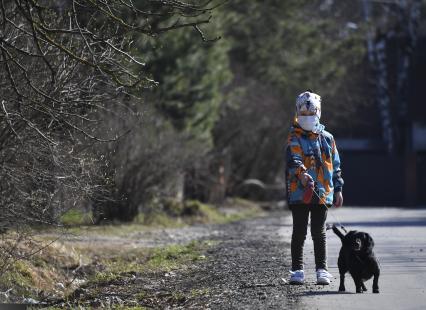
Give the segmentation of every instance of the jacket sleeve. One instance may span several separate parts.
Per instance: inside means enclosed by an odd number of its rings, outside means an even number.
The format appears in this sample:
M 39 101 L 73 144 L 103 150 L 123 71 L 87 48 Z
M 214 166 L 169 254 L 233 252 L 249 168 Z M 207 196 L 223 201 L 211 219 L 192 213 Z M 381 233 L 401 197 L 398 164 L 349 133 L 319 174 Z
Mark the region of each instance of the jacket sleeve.
M 286 159 L 288 175 L 290 178 L 295 176 L 298 180 L 301 173 L 307 170 L 305 166 L 303 165 L 302 148 L 298 140 L 294 134 L 290 133 L 288 137 L 286 151 Z
M 334 192 L 341 192 L 344 184 L 344 181 L 341 175 L 342 172 L 340 166 L 340 159 L 338 151 L 335 142 L 334 138 L 333 137 L 332 144 L 332 148 L 333 168 L 333 176 Z

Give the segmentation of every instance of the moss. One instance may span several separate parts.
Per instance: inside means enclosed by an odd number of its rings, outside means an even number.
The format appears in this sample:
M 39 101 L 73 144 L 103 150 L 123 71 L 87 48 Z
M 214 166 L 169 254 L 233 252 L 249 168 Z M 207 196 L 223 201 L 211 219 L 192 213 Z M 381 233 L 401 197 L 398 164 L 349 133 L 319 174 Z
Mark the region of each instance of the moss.
M 141 273 L 149 271 L 162 271 L 164 272 L 184 268 L 187 264 L 206 259 L 202 254 L 207 248 L 217 243 L 210 241 L 204 241 L 202 242 L 194 241 L 184 245 L 173 245 L 161 248 L 140 250 L 133 253 L 126 253 L 126 255 L 119 253 L 115 256 L 102 259 L 97 263 L 103 265 L 104 269 L 91 277 L 87 283 L 87 286 L 94 286 L 103 285 L 127 276 L 130 273 Z M 138 296 L 143 298 L 144 295 Z
M 220 209 L 214 206 L 206 204 L 200 204 L 200 210 L 203 215 L 202 221 L 206 223 L 222 224 L 240 220 L 248 218 L 253 217 L 260 214 L 261 210 L 257 205 L 237 209 L 232 212 L 225 212 Z
M 161 200 L 161 206 L 162 208 L 168 215 L 177 217 L 182 215 L 184 207 L 184 204 L 180 201 L 176 199 L 168 198 Z
M 201 215 L 201 208 L 202 204 L 200 201 L 194 200 L 187 200 L 189 201 L 185 201 L 183 211 L 182 209 L 182 214 L 188 216 L 192 216 Z
M 11 296 L 23 296 L 38 299 L 46 294 L 61 298 L 67 289 L 74 289 L 75 285 L 66 285 L 71 282 L 72 275 L 67 271 L 78 264 L 75 251 L 56 242 L 45 247 L 47 243 L 34 236 L 32 240 L 28 240 L 19 244 L 17 250 L 22 256 L 28 256 L 28 259 L 15 261 L 0 275 L 0 291 L 5 291 L 12 288 Z M 58 287 L 58 283 L 63 284 L 62 288 Z M 40 249 L 37 253 L 36 249 Z
M 150 296 L 149 295 L 147 292 L 143 291 L 140 292 L 135 295 L 135 297 L 138 301 L 142 301 Z
M 69 232 L 76 235 L 102 235 L 125 236 L 133 233 L 142 232 L 152 228 L 177 228 L 198 223 L 205 223 L 218 224 L 231 222 L 259 215 L 262 212 L 260 207 L 255 203 L 242 199 L 229 199 L 224 206 L 231 210 L 235 210 L 232 213 L 228 212 L 223 212 L 221 208 L 194 200 L 189 200 L 179 205 L 176 201 L 171 200 L 170 204 L 174 206 L 173 216 L 163 210 L 158 201 L 156 206 L 151 206 L 152 211 L 138 214 L 133 223 L 120 223 L 96 226 L 90 225 L 75 226 L 68 229 Z
M 204 219 L 205 219 L 205 222 L 216 223 L 220 223 L 225 222 L 225 220 L 226 216 L 218 211 L 215 207 L 205 204 L 200 204 L 200 206 L 199 207 Z
M 70 209 L 62 215 L 60 219 L 61 223 L 67 226 L 87 225 L 93 223 L 93 221 L 91 213 L 84 212 L 83 210 L 73 208 L 71 209 Z
M 117 307 L 113 307 L 112 309 L 117 310 L 144 310 L 148 309 L 148 308 L 140 306 L 115 306 Z
M 32 259 L 32 264 L 36 267 L 43 268 L 48 267 L 48 262 L 42 257 L 38 256 L 34 256 Z
M 171 296 L 174 301 L 180 303 L 185 302 L 187 300 L 187 296 L 182 292 L 176 291 L 178 292 L 172 292 L 172 295 Z
M 27 297 L 34 297 L 34 293 L 32 290 L 35 284 L 32 275 L 31 267 L 27 262 L 23 261 L 16 261 L 0 276 L 0 287 L 4 290 L 11 288 L 13 288 L 15 294 L 19 295 L 23 295 Z
M 89 278 L 88 282 L 88 285 L 94 284 L 99 285 L 104 285 L 120 279 L 120 275 L 110 270 L 111 271 L 101 272 L 97 272 L 93 277 Z
M 229 206 L 233 206 L 239 208 L 254 209 L 259 208 L 258 204 L 255 202 L 243 198 L 237 197 L 233 197 L 235 198 L 228 198 L 225 204 L 225 205 Z
M 194 241 L 186 245 L 172 245 L 167 247 L 154 250 L 147 262 L 147 266 L 154 269 L 167 270 L 167 271 L 178 268 L 181 265 L 187 262 L 195 261 L 200 259 L 201 254 L 201 250 L 204 245 L 199 242 Z
M 209 289 L 208 288 L 204 288 L 202 289 L 192 289 L 190 292 L 190 296 L 193 298 L 206 295 L 209 293 Z
M 197 201 L 191 200 L 183 202 L 172 198 L 165 198 L 154 202 L 148 207 L 149 211 L 148 212 L 139 214 L 134 222 L 149 226 L 172 227 L 177 227 L 181 226 L 186 222 L 188 218 L 201 215 L 200 211 L 200 207 L 201 203 Z
M 184 226 L 185 224 L 181 218 L 179 217 L 171 217 L 165 213 L 157 211 L 155 211 L 148 214 L 146 214 L 138 218 L 138 222 L 145 226 L 152 227 L 176 228 Z

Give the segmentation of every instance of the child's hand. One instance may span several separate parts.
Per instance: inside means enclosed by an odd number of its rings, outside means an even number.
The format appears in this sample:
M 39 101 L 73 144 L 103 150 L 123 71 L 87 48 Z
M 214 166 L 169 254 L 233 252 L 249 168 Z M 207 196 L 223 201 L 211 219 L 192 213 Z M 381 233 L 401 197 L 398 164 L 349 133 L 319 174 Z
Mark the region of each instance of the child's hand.
M 307 184 L 312 183 L 313 185 L 313 180 L 311 176 L 306 172 L 303 172 L 300 176 L 300 180 L 303 186 L 306 187 Z
M 343 204 L 343 197 L 341 192 L 336 192 L 334 193 L 334 197 L 335 203 L 334 201 L 334 206 L 337 208 L 341 207 Z

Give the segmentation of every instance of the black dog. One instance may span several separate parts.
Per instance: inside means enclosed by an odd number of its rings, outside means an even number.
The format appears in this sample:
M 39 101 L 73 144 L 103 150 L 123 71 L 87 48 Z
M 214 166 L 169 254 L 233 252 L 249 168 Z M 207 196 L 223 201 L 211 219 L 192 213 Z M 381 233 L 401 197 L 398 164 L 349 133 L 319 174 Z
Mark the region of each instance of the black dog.
M 373 288 L 373 293 L 379 293 L 378 280 L 380 273 L 378 262 L 373 252 L 374 242 L 370 235 L 368 233 L 356 231 L 351 231 L 344 235 L 342 233 L 337 227 L 333 225 L 333 230 L 336 235 L 340 237 L 342 244 L 338 259 L 338 265 L 340 276 L 340 282 L 339 291 L 345 291 L 344 278 L 345 280 L 345 273 L 349 271 L 354 281 L 356 289 L 356 293 L 361 293 L 367 290 L 363 282 L 374 276 L 372 290 Z

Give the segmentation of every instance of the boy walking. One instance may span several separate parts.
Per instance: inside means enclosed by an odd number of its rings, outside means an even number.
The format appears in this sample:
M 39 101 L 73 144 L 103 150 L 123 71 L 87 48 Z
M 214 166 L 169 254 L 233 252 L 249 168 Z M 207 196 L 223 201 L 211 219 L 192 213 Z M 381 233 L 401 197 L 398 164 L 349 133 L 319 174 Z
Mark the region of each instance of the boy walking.
M 292 267 L 290 284 L 304 284 L 303 248 L 306 237 L 309 215 L 311 220 L 311 234 L 313 241 L 317 280 L 317 284 L 329 285 L 331 276 L 327 270 L 326 235 L 325 225 L 328 208 L 332 206 L 334 200 L 335 207 L 341 207 L 343 202 L 342 187 L 344 182 L 341 176 L 340 159 L 333 136 L 328 132 L 324 130 L 324 125 L 320 124 L 321 110 L 321 97 L 309 90 L 297 96 L 296 105 L 296 115 L 288 137 L 286 152 L 287 162 L 286 176 L 288 205 L 292 213 L 293 225 L 291 244 Z

